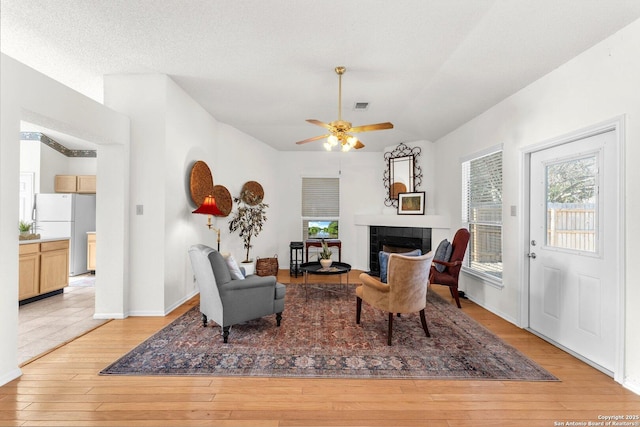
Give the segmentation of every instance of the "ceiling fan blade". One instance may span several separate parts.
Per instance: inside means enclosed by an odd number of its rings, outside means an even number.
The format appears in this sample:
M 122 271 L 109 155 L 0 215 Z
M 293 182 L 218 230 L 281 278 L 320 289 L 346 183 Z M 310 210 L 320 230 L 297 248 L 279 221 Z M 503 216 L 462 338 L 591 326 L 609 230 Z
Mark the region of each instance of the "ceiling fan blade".
M 360 149 L 364 147 L 365 145 L 359 140 L 358 140 L 353 148 L 356 149 Z
M 314 124 L 325 128 L 329 130 L 333 130 L 332 126 L 326 123 L 322 122 L 318 120 L 312 119 L 307 119 L 306 121 L 312 124 Z
M 330 135 L 327 134 L 327 135 L 318 136 L 310 138 L 300 141 L 296 142 L 298 145 L 314 141 L 329 137 Z
M 394 127 L 392 123 L 388 122 L 383 122 L 385 123 L 372 124 L 353 127 L 352 128 L 348 130 L 348 132 L 355 133 L 356 133 L 379 130 L 391 129 Z

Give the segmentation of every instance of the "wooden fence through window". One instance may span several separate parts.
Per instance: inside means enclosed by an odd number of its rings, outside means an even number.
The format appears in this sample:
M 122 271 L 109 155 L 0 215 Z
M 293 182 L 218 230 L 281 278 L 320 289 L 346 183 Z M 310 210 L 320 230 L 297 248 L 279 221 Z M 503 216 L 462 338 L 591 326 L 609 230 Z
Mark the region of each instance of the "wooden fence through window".
M 595 207 L 550 207 L 547 211 L 547 246 L 584 251 L 595 252 L 596 248 L 596 214 Z

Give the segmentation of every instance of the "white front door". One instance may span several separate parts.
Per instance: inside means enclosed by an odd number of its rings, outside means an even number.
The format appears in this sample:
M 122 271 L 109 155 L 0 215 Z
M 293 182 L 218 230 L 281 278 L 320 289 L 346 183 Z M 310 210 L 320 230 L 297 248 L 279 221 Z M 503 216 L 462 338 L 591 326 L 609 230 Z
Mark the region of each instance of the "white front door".
M 616 250 L 619 219 L 617 215 L 617 150 L 614 130 L 531 153 L 530 195 L 529 290 L 529 324 L 531 329 L 545 338 L 559 344 L 612 375 L 615 367 L 617 334 L 616 325 L 620 279 L 617 269 Z

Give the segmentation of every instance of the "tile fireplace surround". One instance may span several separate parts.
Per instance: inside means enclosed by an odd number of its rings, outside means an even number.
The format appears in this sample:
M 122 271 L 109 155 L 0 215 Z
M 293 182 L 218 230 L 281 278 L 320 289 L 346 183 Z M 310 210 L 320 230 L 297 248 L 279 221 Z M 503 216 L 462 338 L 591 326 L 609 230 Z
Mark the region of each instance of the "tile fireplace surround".
M 385 246 L 392 246 L 413 249 L 419 248 L 423 253 L 427 253 L 441 240 L 448 237 L 450 233 L 449 219 L 441 216 L 423 215 L 411 217 L 392 215 L 371 215 L 369 216 L 356 216 L 355 225 L 368 227 L 369 245 L 369 267 L 372 274 L 379 273 L 378 253 Z

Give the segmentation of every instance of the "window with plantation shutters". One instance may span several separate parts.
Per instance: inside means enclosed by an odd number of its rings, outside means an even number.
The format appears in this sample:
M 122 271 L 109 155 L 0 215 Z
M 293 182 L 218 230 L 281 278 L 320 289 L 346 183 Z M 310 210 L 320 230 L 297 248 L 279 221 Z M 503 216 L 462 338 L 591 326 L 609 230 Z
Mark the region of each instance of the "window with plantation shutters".
M 502 150 L 495 151 L 462 162 L 462 221 L 468 228 L 470 232 L 470 238 L 467 258 L 465 262 L 465 270 L 495 282 L 501 282 L 503 269 L 502 262 Z
M 318 231 L 314 229 L 319 226 L 323 229 L 318 232 L 321 238 L 325 232 L 327 238 L 337 238 L 338 228 L 338 221 L 340 213 L 340 205 L 339 178 L 328 178 L 302 177 L 302 206 L 301 210 L 302 216 L 302 232 L 303 240 L 308 239 L 310 226 L 315 235 Z

